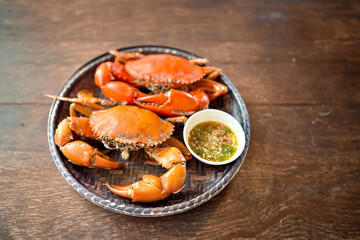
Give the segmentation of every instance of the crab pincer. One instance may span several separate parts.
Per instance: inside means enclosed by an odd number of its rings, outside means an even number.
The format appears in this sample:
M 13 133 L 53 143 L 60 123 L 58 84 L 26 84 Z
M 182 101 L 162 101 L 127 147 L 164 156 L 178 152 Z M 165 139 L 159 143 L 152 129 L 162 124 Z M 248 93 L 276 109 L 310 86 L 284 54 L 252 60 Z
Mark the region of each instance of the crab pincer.
M 160 177 L 152 175 L 144 175 L 143 179 L 132 184 L 126 185 L 122 185 L 106 183 L 106 185 L 114 194 L 131 199 L 136 202 L 153 202 L 165 199 L 171 194 L 179 192 L 184 186 L 186 175 L 186 160 L 180 150 L 174 147 L 169 147 L 167 148 L 162 148 L 146 149 L 146 152 L 160 164 L 169 170 Z
M 77 165 L 93 168 L 98 167 L 96 168 L 113 169 L 118 168 L 126 166 L 126 163 L 116 162 L 93 147 L 89 144 L 83 141 L 78 140 L 74 141 L 73 132 L 70 126 L 78 126 L 77 129 L 72 129 L 79 131 L 83 130 L 83 136 L 90 137 L 94 136 L 88 128 L 84 127 L 84 125 L 87 125 L 86 118 L 69 117 L 61 121 L 56 130 L 55 139 L 55 143 L 57 144 L 64 155 L 69 161 Z
M 163 94 L 157 94 L 140 97 L 133 100 L 139 107 L 145 108 L 163 116 L 186 116 L 191 115 L 196 112 L 203 109 L 207 109 L 209 101 L 206 94 L 201 90 L 189 92 L 189 93 L 181 91 L 174 89 L 170 89 L 169 91 Z

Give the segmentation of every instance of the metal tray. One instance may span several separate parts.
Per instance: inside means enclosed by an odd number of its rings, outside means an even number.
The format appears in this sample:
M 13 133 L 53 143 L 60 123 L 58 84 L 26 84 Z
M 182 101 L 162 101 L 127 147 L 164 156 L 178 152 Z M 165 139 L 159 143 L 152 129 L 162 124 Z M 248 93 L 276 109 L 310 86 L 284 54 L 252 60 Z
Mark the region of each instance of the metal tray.
M 127 168 L 115 170 L 91 169 L 72 164 L 66 159 L 55 144 L 54 139 L 55 130 L 59 122 L 68 115 L 69 103 L 54 100 L 50 110 L 48 122 L 48 137 L 51 154 L 58 169 L 68 183 L 81 195 L 90 201 L 99 206 L 114 212 L 139 217 L 156 217 L 172 215 L 190 210 L 204 203 L 219 193 L 232 179 L 238 171 L 244 160 L 249 146 L 250 134 L 249 116 L 245 105 L 238 91 L 225 74 L 221 73 L 217 80 L 228 87 L 228 93 L 211 102 L 210 107 L 228 112 L 238 120 L 245 132 L 246 141 L 244 150 L 238 159 L 229 164 L 220 166 L 209 166 L 193 158 L 187 162 L 187 175 L 184 188 L 179 193 L 170 195 L 167 199 L 153 203 L 146 203 L 134 202 L 116 195 L 108 190 L 104 183 L 108 182 L 116 184 L 129 184 L 139 180 L 145 173 L 160 176 L 167 171 L 160 166 L 156 166 L 145 164 L 144 151 L 131 152 Z M 100 63 L 115 59 L 108 52 L 86 63 L 75 72 L 64 85 L 58 95 L 70 97 L 75 97 L 78 91 L 85 88 L 94 90 L 97 97 L 103 97 L 102 92 L 94 85 L 94 73 L 96 68 Z M 161 46 L 137 46 L 119 49 L 118 51 L 131 52 L 139 51 L 145 54 L 168 53 L 188 58 L 194 58 L 199 56 L 179 49 Z M 181 140 L 183 127 L 181 124 L 177 124 L 173 136 Z M 120 152 L 113 151 L 107 154 L 114 159 L 120 159 Z M 100 149 L 102 144 L 92 142 Z

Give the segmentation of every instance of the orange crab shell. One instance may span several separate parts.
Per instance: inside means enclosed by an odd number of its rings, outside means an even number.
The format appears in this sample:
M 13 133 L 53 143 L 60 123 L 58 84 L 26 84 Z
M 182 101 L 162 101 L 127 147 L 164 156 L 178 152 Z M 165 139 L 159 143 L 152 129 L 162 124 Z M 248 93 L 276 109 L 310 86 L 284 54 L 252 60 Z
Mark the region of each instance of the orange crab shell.
M 139 144 L 143 147 L 149 147 L 157 145 L 169 138 L 172 134 L 174 130 L 174 125 L 162 119 L 152 112 L 148 110 L 140 108 L 136 106 L 118 106 L 106 110 L 94 111 L 90 118 L 90 125 L 95 134 L 100 138 L 104 140 L 108 140 L 123 144 L 134 145 Z
M 126 70 L 130 76 L 145 84 L 152 84 L 156 83 L 160 84 L 183 85 L 187 85 L 195 82 L 199 80 L 205 76 L 206 72 L 205 68 L 190 63 L 187 59 L 180 57 L 168 54 L 154 54 L 152 55 L 148 55 L 138 60 L 134 61 L 129 61 L 125 66 Z

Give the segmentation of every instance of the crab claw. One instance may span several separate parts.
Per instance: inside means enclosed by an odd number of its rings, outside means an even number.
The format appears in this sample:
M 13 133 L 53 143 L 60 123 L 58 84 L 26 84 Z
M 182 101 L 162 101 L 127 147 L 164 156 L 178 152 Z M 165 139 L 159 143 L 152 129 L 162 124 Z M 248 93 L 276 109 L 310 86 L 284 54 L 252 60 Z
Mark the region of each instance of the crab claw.
M 109 81 L 118 80 L 133 84 L 135 83 L 135 80 L 129 75 L 125 69 L 124 65 L 118 62 L 112 62 L 108 61 L 110 62 L 105 62 L 100 64 L 97 68 L 95 72 L 95 84 L 100 88 L 106 85 Z
M 164 174 L 160 177 L 162 186 L 165 192 L 170 194 L 179 192 L 183 188 L 185 180 L 186 174 L 186 160 L 181 152 L 178 148 L 174 147 L 168 147 L 164 148 L 160 148 L 146 149 L 146 153 L 152 158 L 154 159 L 165 168 L 170 170 Z
M 161 182 L 164 190 L 168 193 L 176 193 L 180 191 L 181 191 L 184 186 L 185 179 L 186 175 L 186 166 L 185 162 L 179 162 L 167 172 L 163 175 L 161 177 Z
M 56 145 L 61 146 L 59 147 L 63 146 L 74 139 L 72 131 L 69 126 L 70 124 L 70 120 L 67 118 L 66 118 L 62 120 L 57 127 L 56 132 L 54 137 Z
M 119 101 L 123 101 L 127 103 L 133 103 L 132 100 L 134 96 L 138 90 L 135 88 L 127 84 L 130 84 L 136 87 L 141 87 L 127 72 L 124 65 L 117 61 L 113 62 L 109 61 L 100 64 L 96 69 L 95 74 L 95 84 L 102 89 L 103 93 L 110 99 Z
M 127 164 L 113 161 L 108 157 L 97 150 L 90 145 L 82 141 L 73 141 L 68 143 L 62 147 L 60 149 L 66 158 L 73 163 L 78 165 L 87 167 L 92 168 L 96 168 L 113 169 L 125 166 Z
M 200 89 L 204 91 L 205 91 L 208 96 L 210 101 L 226 93 L 227 93 L 227 87 L 224 85 L 216 81 L 206 78 L 205 78 L 195 83 L 190 85 L 190 88 L 194 90 Z
M 146 149 L 146 152 L 163 166 L 170 170 L 160 177 L 152 175 L 144 175 L 142 180 L 129 185 L 119 185 L 106 183 L 106 186 L 114 193 L 120 196 L 132 199 L 133 201 L 146 202 L 153 202 L 165 199 L 167 197 L 171 194 L 179 192 L 184 186 L 186 174 L 186 160 L 181 153 L 181 151 L 174 147 L 167 148 L 158 148 Z
M 134 104 L 134 99 L 138 97 L 144 97 L 148 95 L 146 94 L 145 94 L 140 91 L 136 88 L 131 86 L 128 84 L 124 82 L 118 81 L 113 81 L 109 82 L 103 86 L 102 87 L 102 91 L 107 98 L 118 101 L 125 102 L 130 104 Z
M 207 109 L 210 101 L 208 96 L 204 91 L 200 89 L 198 89 L 188 92 L 190 94 L 199 102 L 199 105 L 201 109 Z
M 106 186 L 114 193 L 120 196 L 132 199 L 135 202 L 155 202 L 163 199 L 169 196 L 162 189 L 161 184 L 161 180 L 159 177 L 152 175 L 144 175 L 142 180 L 129 185 L 122 185 L 112 184 L 106 183 Z
M 82 136 L 94 138 L 94 134 L 89 127 L 89 122 L 87 118 L 81 117 L 70 117 L 61 121 L 58 126 L 54 137 L 56 145 L 60 146 L 60 149 L 66 158 L 71 162 L 78 165 L 93 168 L 98 167 L 96 168 L 112 169 L 119 168 L 127 165 L 124 163 L 116 162 L 109 157 L 100 152 L 94 148 L 90 145 L 82 141 L 73 141 L 74 139 L 72 131 L 73 130 L 78 133 L 82 132 L 81 133 Z
M 173 116 L 190 115 L 197 111 L 202 109 L 198 101 L 195 97 L 188 93 L 179 90 L 171 89 L 167 93 L 163 94 L 147 95 L 149 96 L 135 98 L 134 101 L 137 105 L 141 107 L 152 111 L 160 115 L 165 116 Z

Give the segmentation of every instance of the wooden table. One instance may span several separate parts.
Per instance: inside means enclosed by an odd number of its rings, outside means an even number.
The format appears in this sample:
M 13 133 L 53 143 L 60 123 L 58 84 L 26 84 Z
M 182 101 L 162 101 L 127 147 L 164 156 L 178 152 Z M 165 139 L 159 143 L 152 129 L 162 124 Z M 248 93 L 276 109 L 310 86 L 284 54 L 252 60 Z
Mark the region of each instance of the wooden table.
M 234 238 L 353 239 L 360 238 L 360 21 L 360 3 L 355 1 L 267 1 L 114 1 L 4 1 L 0 1 L 0 195 L 0 239 L 7 239 L 79 239 L 138 239 L 145 238 L 168 239 L 225 239 Z M 181 214 L 160 218 L 139 218 L 116 214 L 96 206 L 75 192 L 63 178 L 54 165 L 47 143 L 47 120 L 52 100 L 44 97 L 45 93 L 56 94 L 72 73 L 87 61 L 111 49 L 129 46 L 150 44 L 177 47 L 208 58 L 229 77 L 239 90 L 248 108 L 251 124 L 251 142 L 248 154 L 239 172 L 226 188 L 214 198 L 199 207 Z

